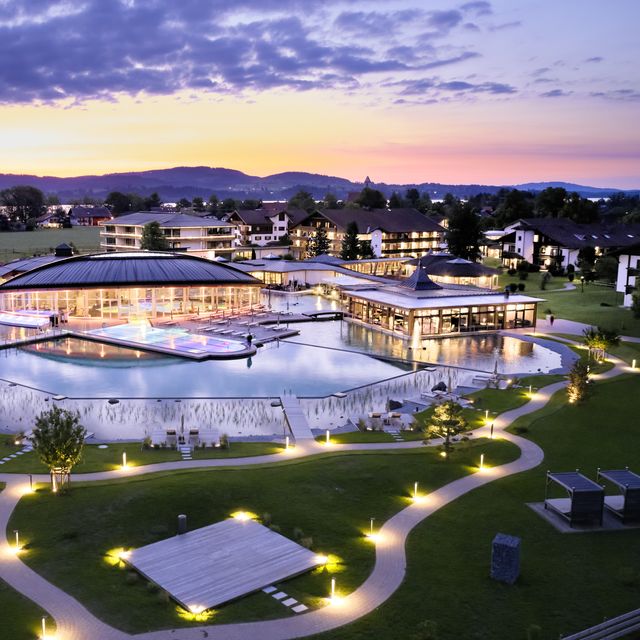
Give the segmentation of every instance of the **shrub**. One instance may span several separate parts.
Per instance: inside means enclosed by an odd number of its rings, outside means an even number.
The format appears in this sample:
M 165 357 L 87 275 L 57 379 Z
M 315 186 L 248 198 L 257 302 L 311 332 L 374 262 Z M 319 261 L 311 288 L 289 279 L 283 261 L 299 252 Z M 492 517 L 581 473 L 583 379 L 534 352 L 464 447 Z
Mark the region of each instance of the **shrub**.
M 528 273 L 527 271 L 520 271 L 519 274 L 519 278 L 522 282 L 523 281 L 527 279 L 529 274 Z
M 281 528 L 280 526 L 276 524 L 272 524 L 269 528 L 273 531 L 277 533 L 279 533 L 281 532 Z
M 366 431 L 366 426 L 367 428 L 366 421 L 362 418 L 360 418 L 357 423 L 357 426 L 360 431 Z
M 567 274 L 567 277 L 569 282 L 573 282 L 575 278 L 575 273 L 573 272 L 571 272 Z
M 509 276 L 515 276 L 517 272 L 516 269 L 510 268 L 507 272 Z
M 304 534 L 303 530 L 299 527 L 294 527 L 293 531 L 293 535 L 294 539 L 299 540 L 303 538 Z
M 520 292 L 524 291 L 526 286 L 525 283 L 522 282 L 518 284 L 518 291 Z
M 157 599 L 160 603 L 164 604 L 168 604 L 170 601 L 170 597 L 167 591 L 163 590 L 160 590 L 157 594 Z
M 310 536 L 305 536 L 300 539 L 299 542 L 300 545 L 308 549 L 311 549 L 313 545 L 313 538 Z
M 220 436 L 220 447 L 225 449 L 229 449 L 230 445 L 229 438 L 228 434 L 225 433 Z
M 270 513 L 266 512 L 262 514 L 262 523 L 266 526 L 270 526 L 272 522 L 272 517 Z
M 518 284 L 514 283 L 512 283 L 508 285 L 508 288 L 511 293 L 515 293 L 518 289 Z
M 151 447 L 151 440 L 150 436 L 147 436 L 143 439 L 142 444 L 142 448 L 146 450 L 150 449 Z
M 635 318 L 640 318 L 640 292 L 634 292 L 632 295 L 632 299 L 631 310 Z

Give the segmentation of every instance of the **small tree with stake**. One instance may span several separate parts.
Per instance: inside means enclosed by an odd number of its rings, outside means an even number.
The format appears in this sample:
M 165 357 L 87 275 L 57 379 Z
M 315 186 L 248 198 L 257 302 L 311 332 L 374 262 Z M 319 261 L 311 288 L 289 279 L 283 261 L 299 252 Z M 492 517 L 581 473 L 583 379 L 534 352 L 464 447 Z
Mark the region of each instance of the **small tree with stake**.
M 41 413 L 36 419 L 32 437 L 33 447 L 43 464 L 49 467 L 53 492 L 59 491 L 69 486 L 71 469 L 78 463 L 81 458 L 86 433 L 86 429 L 79 423 L 80 417 L 78 412 L 73 412 L 56 407 Z
M 467 422 L 462 413 L 463 407 L 458 403 L 451 401 L 447 401 L 436 406 L 429 426 L 429 433 L 430 437 L 441 437 L 445 439 L 444 446 L 444 451 L 447 459 L 451 450 L 451 438 L 465 430 Z

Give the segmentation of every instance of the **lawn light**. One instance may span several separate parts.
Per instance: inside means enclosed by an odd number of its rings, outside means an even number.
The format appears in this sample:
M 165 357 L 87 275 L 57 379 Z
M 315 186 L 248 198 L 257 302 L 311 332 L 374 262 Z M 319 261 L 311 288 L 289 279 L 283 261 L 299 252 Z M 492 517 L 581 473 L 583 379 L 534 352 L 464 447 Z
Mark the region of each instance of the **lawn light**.
M 330 430 L 327 429 L 326 432 L 326 444 L 329 445 L 330 443 Z
M 484 470 L 484 454 L 481 454 L 480 459 L 480 463 L 479 467 L 480 471 Z

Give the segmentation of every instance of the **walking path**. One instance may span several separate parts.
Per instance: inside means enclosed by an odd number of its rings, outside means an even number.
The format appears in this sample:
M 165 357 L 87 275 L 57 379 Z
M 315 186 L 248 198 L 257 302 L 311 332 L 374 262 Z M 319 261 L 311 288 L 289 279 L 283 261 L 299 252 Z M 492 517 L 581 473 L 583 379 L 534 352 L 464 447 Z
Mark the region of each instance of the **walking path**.
M 323 608 L 281 619 L 254 622 L 204 626 L 131 635 L 113 628 L 98 619 L 76 600 L 34 572 L 13 553 L 6 535 L 8 522 L 13 510 L 29 486 L 25 476 L 17 477 L 13 474 L 0 474 L 0 480 L 8 484 L 0 496 L 0 578 L 46 610 L 57 621 L 59 640 L 122 640 L 134 638 L 138 640 L 200 640 L 205 637 L 211 640 L 286 640 L 321 633 L 355 621 L 383 604 L 400 587 L 406 572 L 405 541 L 414 527 L 442 507 L 463 495 L 494 480 L 532 469 L 542 462 L 545 453 L 535 443 L 504 431 L 515 419 L 543 408 L 555 393 L 567 384 L 563 381 L 541 388 L 527 404 L 502 414 L 494 422 L 494 432 L 519 447 L 522 455 L 515 461 L 460 478 L 417 500 L 384 523 L 376 539 L 376 557 L 374 569 L 365 582 L 348 596 Z M 327 452 L 327 447 L 314 441 L 306 441 L 285 453 L 249 458 L 166 463 L 115 471 L 81 475 L 84 482 L 111 479 L 126 473 L 136 475 L 195 467 L 220 467 L 263 464 L 282 460 L 283 455 L 296 458 Z M 423 446 L 420 441 L 398 443 L 330 445 L 336 451 L 384 449 L 408 449 Z M 626 371 L 628 367 L 620 359 L 614 359 L 615 367 L 597 378 L 610 378 Z M 475 431 L 476 437 L 488 436 L 488 426 Z M 35 481 L 48 481 L 48 475 L 33 476 Z

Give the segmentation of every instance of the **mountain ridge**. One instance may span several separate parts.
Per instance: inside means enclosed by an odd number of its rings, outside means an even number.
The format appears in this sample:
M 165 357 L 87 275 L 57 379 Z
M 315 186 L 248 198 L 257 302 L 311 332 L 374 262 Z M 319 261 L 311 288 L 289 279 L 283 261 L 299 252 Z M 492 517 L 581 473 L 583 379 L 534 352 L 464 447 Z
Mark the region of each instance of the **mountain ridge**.
M 208 198 L 213 192 L 221 199 L 225 198 L 275 200 L 287 199 L 301 189 L 309 190 L 315 198 L 321 198 L 328 192 L 332 192 L 339 198 L 345 198 L 349 193 L 363 189 L 363 183 L 336 176 L 297 171 L 287 171 L 265 176 L 254 176 L 235 169 L 201 166 L 181 166 L 151 170 L 82 175 L 69 177 L 41 176 L 30 174 L 0 174 L 0 190 L 21 184 L 28 184 L 64 199 L 77 199 L 87 196 L 99 198 L 104 197 L 111 191 L 137 192 L 141 195 L 148 195 L 156 190 L 164 201 L 198 196 Z M 575 191 L 586 197 L 598 197 L 620 192 L 636 194 L 640 192 L 637 188 L 629 190 L 581 185 L 558 181 L 550 181 L 509 185 L 447 184 L 432 182 L 397 184 L 381 182 L 371 184 L 389 197 L 394 190 L 402 194 L 407 188 L 416 188 L 421 192 L 428 192 L 433 199 L 442 198 L 447 192 L 462 198 L 482 192 L 494 193 L 503 187 L 539 191 L 549 186 L 562 187 L 570 191 Z

